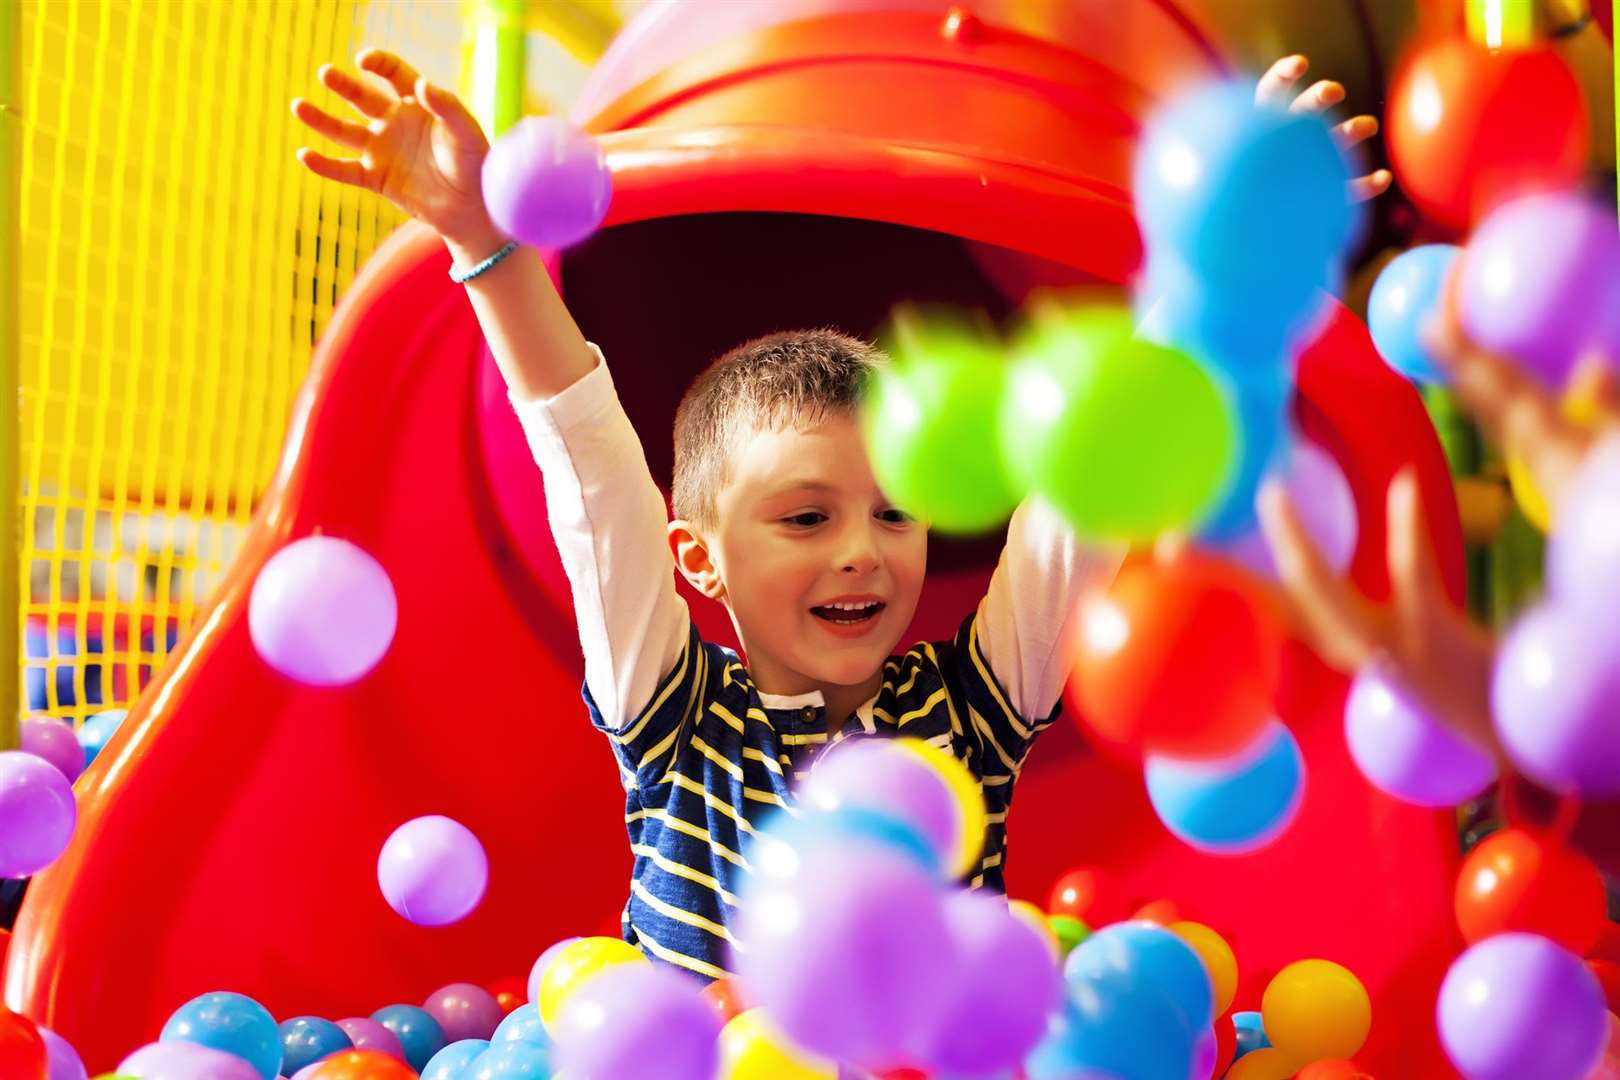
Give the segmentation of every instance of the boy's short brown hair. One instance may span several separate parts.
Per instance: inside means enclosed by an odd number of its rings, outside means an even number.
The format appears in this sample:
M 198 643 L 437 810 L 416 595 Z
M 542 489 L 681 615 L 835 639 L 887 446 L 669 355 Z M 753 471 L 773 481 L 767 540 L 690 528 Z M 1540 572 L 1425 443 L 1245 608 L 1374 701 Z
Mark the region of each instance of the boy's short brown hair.
M 833 329 L 781 331 L 748 341 L 728 351 L 701 372 L 684 394 L 675 414 L 672 498 L 675 516 L 711 530 L 715 525 L 717 494 L 731 476 L 731 459 L 744 435 L 760 430 L 780 430 L 789 425 L 813 425 L 830 415 L 853 414 L 872 370 L 888 361 L 877 347 Z

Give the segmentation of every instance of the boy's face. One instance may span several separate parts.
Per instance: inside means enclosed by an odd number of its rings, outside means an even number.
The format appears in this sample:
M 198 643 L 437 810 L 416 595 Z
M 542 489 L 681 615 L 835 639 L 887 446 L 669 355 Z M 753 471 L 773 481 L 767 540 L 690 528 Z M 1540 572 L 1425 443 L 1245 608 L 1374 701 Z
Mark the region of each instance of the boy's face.
M 927 527 L 892 506 L 877 486 L 853 415 L 829 415 L 822 423 L 778 431 L 756 430 L 741 440 L 729 483 L 717 494 L 715 532 L 677 556 L 683 571 L 696 587 L 727 604 L 757 685 L 770 693 L 793 694 L 831 687 L 855 687 L 874 679 L 913 617 L 926 570 Z M 824 607 L 845 599 L 877 602 L 876 611 L 856 621 L 834 621 Z M 705 554 L 709 573 L 694 573 Z

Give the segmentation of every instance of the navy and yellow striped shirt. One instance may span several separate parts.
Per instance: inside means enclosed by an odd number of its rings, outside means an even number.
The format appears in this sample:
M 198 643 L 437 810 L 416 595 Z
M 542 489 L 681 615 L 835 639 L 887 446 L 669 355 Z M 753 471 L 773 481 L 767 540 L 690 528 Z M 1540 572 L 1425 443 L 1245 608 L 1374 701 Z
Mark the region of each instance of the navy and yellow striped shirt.
M 734 651 L 702 640 L 692 624 L 677 664 L 663 677 L 649 704 L 619 731 L 605 723 L 587 687 L 583 693 L 593 724 L 610 737 L 626 792 L 626 821 L 634 860 L 630 895 L 623 914 L 623 937 L 648 955 L 710 978 L 725 976 L 749 837 L 774 813 L 793 804 L 795 781 L 828 745 L 828 725 L 818 692 L 789 699 L 759 693 Z M 884 662 L 881 690 L 833 733 L 832 744 L 852 736 L 912 736 L 951 751 L 981 781 L 989 820 L 981 862 L 964 883 L 1002 891 L 1006 843 L 1005 822 L 1014 784 L 1033 739 L 1061 714 L 1061 700 L 1037 723 L 1018 715 L 986 660 L 979 639 L 980 612 L 965 618 L 953 640 L 921 644 Z

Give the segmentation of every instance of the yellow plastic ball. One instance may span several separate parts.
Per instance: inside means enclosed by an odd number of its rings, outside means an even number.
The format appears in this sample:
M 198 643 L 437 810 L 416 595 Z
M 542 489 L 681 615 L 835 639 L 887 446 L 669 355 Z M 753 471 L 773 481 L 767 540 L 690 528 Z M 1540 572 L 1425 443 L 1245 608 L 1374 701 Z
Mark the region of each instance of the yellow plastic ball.
M 1011 912 L 1037 931 L 1050 948 L 1054 957 L 1059 959 L 1062 955 L 1062 945 L 1056 932 L 1049 923 L 1045 913 L 1037 905 L 1025 900 L 1009 900 L 1008 905 Z
M 1225 1076 L 1225 1080 L 1290 1080 L 1301 1066 L 1297 1061 L 1280 1050 L 1272 1048 L 1262 1048 L 1250 1052 L 1235 1061 Z
M 1506 460 L 1506 468 L 1509 485 L 1515 500 L 1526 519 L 1540 531 L 1544 533 L 1550 530 L 1551 518 L 1550 508 L 1522 459 L 1511 454 Z
M 1288 965 L 1270 982 L 1262 997 L 1263 1028 L 1273 1046 L 1302 1062 L 1331 1058 L 1351 1058 L 1362 1048 L 1372 1024 L 1370 998 L 1359 980 L 1343 966 L 1326 960 L 1307 959 Z
M 717 1080 L 836 1080 L 837 1070 L 834 1064 L 801 1054 L 770 1024 L 763 1011 L 757 1008 L 742 1012 L 726 1023 L 719 1036 L 720 1067 Z
M 1224 1015 L 1232 1004 L 1238 983 L 1238 969 L 1235 955 L 1226 941 L 1210 927 L 1196 922 L 1179 921 L 1169 924 L 1168 929 L 1187 943 L 1199 956 L 1208 971 L 1212 984 L 1215 1008 L 1214 1015 L 1218 1017 Z
M 894 744 L 919 757 L 939 775 L 955 798 L 961 813 L 960 847 L 950 869 L 951 876 L 959 878 L 974 870 L 983 848 L 987 817 L 982 788 L 963 762 L 944 750 L 916 738 L 900 738 Z
M 541 980 L 537 1005 L 543 1021 L 549 1029 L 553 1027 L 571 993 L 591 977 L 610 967 L 623 963 L 649 962 L 635 947 L 620 939 L 602 936 L 583 938 L 561 949 L 548 966 Z

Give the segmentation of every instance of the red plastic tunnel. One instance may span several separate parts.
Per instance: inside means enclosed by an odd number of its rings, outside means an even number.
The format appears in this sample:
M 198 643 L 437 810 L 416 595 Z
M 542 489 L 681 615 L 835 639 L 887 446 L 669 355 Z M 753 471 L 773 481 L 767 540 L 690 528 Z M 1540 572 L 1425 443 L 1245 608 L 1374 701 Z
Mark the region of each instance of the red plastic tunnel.
M 32 883 L 6 964 L 5 1001 L 73 1041 L 95 1073 L 156 1036 L 169 1013 L 194 994 L 225 988 L 252 995 L 278 1015 L 360 1016 L 451 982 L 521 974 L 546 943 L 571 933 L 616 933 L 630 865 L 615 765 L 579 701 L 582 665 L 566 582 L 548 533 L 541 485 L 463 292 L 446 279 L 448 257 L 435 237 L 413 225 L 389 240 L 348 291 L 294 409 L 284 460 L 226 583 L 79 785 L 80 829 L 65 856 Z M 746 5 L 696 4 L 610 51 L 586 96 L 615 177 L 608 227 L 561 261 L 564 295 L 587 336 L 603 346 L 655 474 L 667 490 L 673 405 L 704 362 L 750 335 L 808 324 L 872 333 L 897 300 L 955 303 L 1006 319 L 1037 284 L 1124 284 L 1141 258 L 1128 195 L 1129 161 L 1143 114 L 1184 80 L 1219 71 L 1219 53 L 1171 3 L 976 5 L 976 17 L 947 17 L 944 2 L 790 2 L 770 26 L 708 25 Z M 1435 1046 L 1432 1006 L 1445 963 L 1460 949 L 1448 905 L 1458 848 L 1451 816 L 1403 807 L 1369 789 L 1348 758 L 1339 718 L 1345 682 L 1300 650 L 1291 657 L 1281 713 L 1299 735 L 1310 773 L 1302 814 L 1276 845 L 1240 860 L 1202 857 L 1171 839 L 1149 810 L 1138 769 L 1088 751 L 1070 725 L 1055 726 L 1030 755 L 1011 817 L 1010 892 L 1038 900 L 1071 863 L 1112 865 L 1144 900 L 1164 896 L 1228 935 L 1243 966 L 1238 1008 L 1255 1008 L 1269 974 L 1293 959 L 1320 955 L 1351 967 L 1374 996 L 1374 1033 L 1360 1060 L 1381 1078 L 1449 1076 Z M 1301 359 L 1298 414 L 1306 431 L 1336 455 L 1356 491 L 1363 531 L 1353 573 L 1369 592 L 1383 593 L 1383 492 L 1398 467 L 1416 464 L 1450 586 L 1462 589 L 1459 527 L 1443 458 L 1414 391 L 1379 363 L 1364 329 L 1343 310 Z M 361 544 L 390 572 L 400 602 L 397 638 L 380 666 L 352 688 L 316 690 L 292 686 L 258 661 L 245 615 L 254 575 L 276 549 L 316 530 Z M 464 923 L 438 930 L 413 927 L 389 910 L 374 880 L 380 844 L 405 819 L 450 814 L 481 836 L 493 866 L 487 899 Z M 946 636 L 981 594 L 1000 545 L 997 538 L 932 545 L 930 581 L 909 638 Z M 686 593 L 704 635 L 735 645 L 723 610 Z

